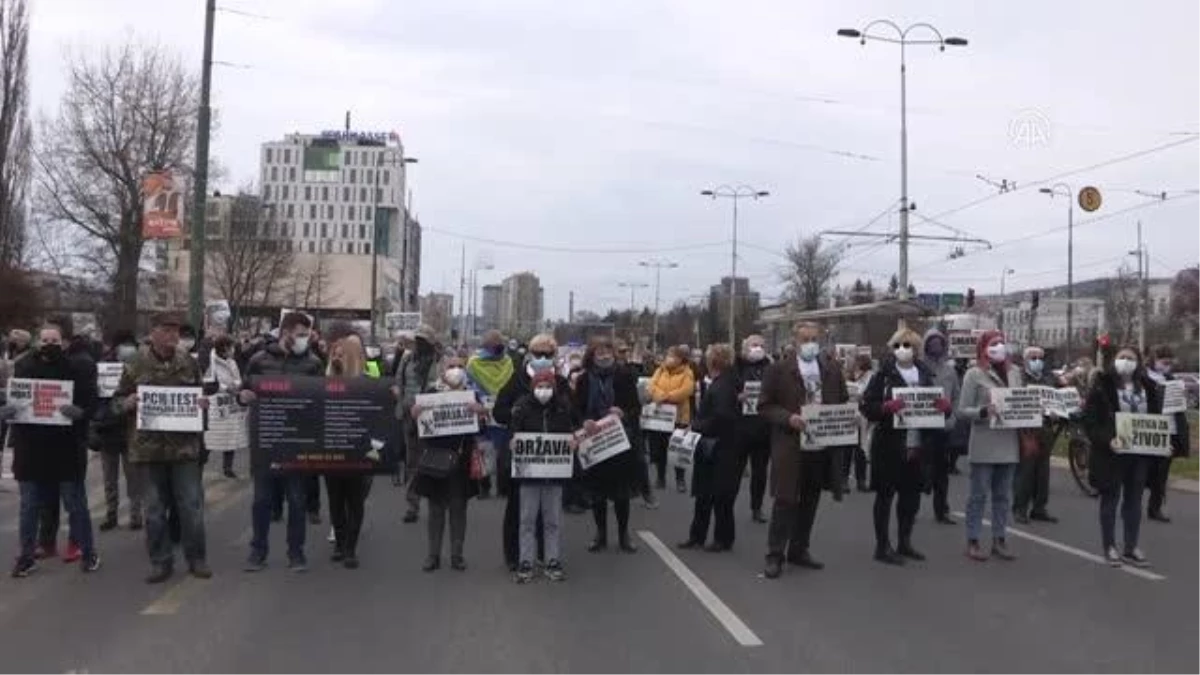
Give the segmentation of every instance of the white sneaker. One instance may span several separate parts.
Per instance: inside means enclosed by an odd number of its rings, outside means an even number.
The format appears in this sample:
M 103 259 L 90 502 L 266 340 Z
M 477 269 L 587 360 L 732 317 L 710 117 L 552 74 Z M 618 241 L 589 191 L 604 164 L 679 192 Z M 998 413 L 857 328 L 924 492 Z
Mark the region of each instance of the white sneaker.
M 1113 567 L 1122 567 L 1122 562 L 1121 558 L 1115 546 L 1110 546 L 1105 553 L 1105 559 L 1108 564 Z
M 336 543 L 336 537 L 335 532 L 332 527 L 326 540 L 330 543 Z
M 1148 560 L 1140 549 L 1136 547 L 1133 549 L 1125 553 L 1122 557 L 1124 561 L 1138 568 L 1145 568 L 1151 566 Z

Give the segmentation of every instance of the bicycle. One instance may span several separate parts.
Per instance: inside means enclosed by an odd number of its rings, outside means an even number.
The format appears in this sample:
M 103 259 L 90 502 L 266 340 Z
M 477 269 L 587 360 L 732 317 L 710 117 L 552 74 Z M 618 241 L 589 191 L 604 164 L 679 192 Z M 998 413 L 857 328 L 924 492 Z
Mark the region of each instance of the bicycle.
M 1056 423 L 1055 446 L 1062 433 L 1067 433 L 1067 458 L 1071 475 L 1079 488 L 1086 496 L 1094 498 L 1098 496 L 1098 491 L 1091 486 L 1088 479 L 1088 462 L 1090 450 L 1090 443 L 1084 430 L 1081 416 L 1077 415 L 1067 418 L 1059 418 Z

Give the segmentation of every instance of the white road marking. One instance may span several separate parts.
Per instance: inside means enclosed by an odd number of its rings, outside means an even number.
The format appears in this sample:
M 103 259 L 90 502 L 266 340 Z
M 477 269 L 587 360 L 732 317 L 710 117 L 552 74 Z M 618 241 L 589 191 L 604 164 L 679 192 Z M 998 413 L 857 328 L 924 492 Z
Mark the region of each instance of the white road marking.
M 1103 566 L 1108 566 L 1107 561 L 1102 556 L 1086 551 L 1037 535 L 1010 527 L 1006 531 L 1014 536 L 1034 542 L 1055 550 L 1075 556 Z M 1125 564 L 1116 569 L 1137 577 L 1152 581 L 1164 581 L 1167 577 L 1150 571 Z M 988 527 L 991 523 L 989 519 L 983 519 L 983 524 Z M 965 518 L 965 514 L 961 512 L 954 512 L 960 518 Z
M 705 607 L 725 628 L 740 645 L 747 647 L 763 646 L 763 642 L 717 595 L 676 556 L 670 550 L 654 533 L 647 530 L 637 532 L 641 538 L 664 562 Z

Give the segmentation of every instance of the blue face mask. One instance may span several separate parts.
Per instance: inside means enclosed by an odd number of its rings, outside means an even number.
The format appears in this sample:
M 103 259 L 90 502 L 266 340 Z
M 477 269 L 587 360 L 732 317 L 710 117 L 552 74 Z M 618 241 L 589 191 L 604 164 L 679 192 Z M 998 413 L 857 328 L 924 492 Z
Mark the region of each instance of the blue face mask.
M 1030 359 L 1027 363 L 1027 368 L 1030 373 L 1034 375 L 1039 375 L 1043 372 L 1044 366 L 1044 361 L 1040 359 Z
M 552 368 L 554 364 L 553 359 L 544 357 L 535 357 L 529 360 L 530 368 L 535 372 L 540 370 Z
M 813 361 L 818 355 L 820 351 L 820 346 L 814 342 L 806 342 L 801 345 L 799 349 L 799 354 L 800 358 L 806 361 Z

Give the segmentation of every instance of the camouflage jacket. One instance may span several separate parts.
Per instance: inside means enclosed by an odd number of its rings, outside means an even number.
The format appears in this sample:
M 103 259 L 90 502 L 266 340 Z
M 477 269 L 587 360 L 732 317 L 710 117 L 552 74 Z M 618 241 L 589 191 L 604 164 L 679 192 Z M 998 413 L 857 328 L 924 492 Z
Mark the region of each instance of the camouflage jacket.
M 133 463 L 172 462 L 198 459 L 200 451 L 202 433 L 158 432 L 136 430 L 136 414 L 123 411 L 122 405 L 127 397 L 136 393 L 139 385 L 164 386 L 202 386 L 202 378 L 198 363 L 189 355 L 179 350 L 169 359 L 161 359 L 148 347 L 143 347 L 132 361 L 127 364 L 112 402 L 115 412 L 128 417 L 129 434 L 128 460 Z

